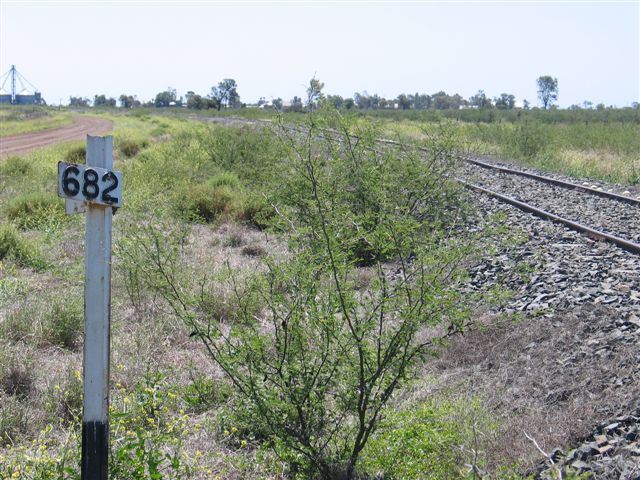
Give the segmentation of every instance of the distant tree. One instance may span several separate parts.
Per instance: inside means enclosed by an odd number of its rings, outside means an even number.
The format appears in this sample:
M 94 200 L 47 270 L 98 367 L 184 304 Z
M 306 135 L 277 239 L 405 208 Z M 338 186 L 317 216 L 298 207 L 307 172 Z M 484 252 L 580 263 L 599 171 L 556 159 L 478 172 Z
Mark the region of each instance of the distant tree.
M 328 103 L 332 105 L 337 109 L 342 109 L 344 105 L 344 100 L 342 96 L 338 95 L 328 95 L 326 99 Z
M 593 107 L 593 103 L 590 101 L 584 100 L 586 101 L 582 102 L 582 107 L 585 109 L 591 109 Z
M 436 93 L 431 96 L 431 103 L 433 108 L 441 110 L 448 109 L 459 109 L 462 104 L 463 104 L 464 100 L 460 95 L 456 94 L 452 96 L 448 95 L 445 91 L 441 91 Z
M 640 110 L 640 103 L 638 102 L 632 102 L 631 107 L 632 109 L 636 110 Z
M 228 108 L 237 107 L 240 103 L 240 97 L 237 91 L 237 82 L 233 79 L 223 79 L 218 85 L 217 87 L 212 87 L 211 92 L 211 97 L 217 101 L 216 107 L 218 111 L 223 107 Z
M 272 104 L 275 109 L 280 111 L 283 107 L 283 102 L 282 98 L 279 97 L 272 100 Z
M 598 103 L 595 108 L 597 109 L 595 110 L 601 111 L 605 109 L 605 104 L 603 103 Z
M 431 107 L 431 98 L 429 95 L 416 93 L 416 94 L 412 96 L 412 104 L 414 108 L 418 110 L 423 109 L 427 109 Z
M 513 109 L 515 106 L 515 96 L 511 94 L 503 93 L 500 96 L 495 98 L 494 101 L 496 108 L 501 109 Z
M 208 99 L 199 95 L 195 93 L 191 95 L 187 94 L 186 98 L 187 100 L 186 104 L 187 108 L 191 109 L 200 110 L 208 108 Z
M 491 99 L 487 97 L 483 90 L 479 90 L 476 94 L 469 98 L 469 104 L 480 109 L 492 108 L 493 106 Z
M 398 107 L 403 110 L 407 110 L 410 109 L 412 103 L 410 98 L 405 94 L 401 94 L 397 97 Z
M 537 80 L 538 92 L 538 96 L 542 103 L 544 109 L 550 108 L 553 103 L 558 97 L 558 83 L 557 79 L 550 76 L 540 76 Z
M 154 105 L 157 107 L 169 107 L 172 103 L 177 105 L 177 97 L 176 90 L 169 87 L 164 91 L 157 94 L 154 101 Z
M 350 110 L 354 108 L 355 106 L 355 102 L 353 98 L 346 98 L 344 101 L 344 107 L 346 110 Z
M 524 99 L 523 102 L 523 109 L 525 110 L 529 110 L 530 108 L 530 102 L 526 99 Z
M 367 91 L 363 91 L 363 93 L 355 92 L 353 97 L 355 103 L 359 109 L 367 109 L 371 108 L 371 98 Z
M 378 94 L 373 94 L 370 98 L 370 104 L 372 109 L 379 109 L 381 104 L 381 102 L 385 99 L 381 98 Z
M 137 98 L 136 96 L 127 95 L 125 94 L 121 94 L 119 98 L 120 106 L 124 108 L 131 108 L 138 107 L 142 104 L 141 103 Z
M 307 95 L 307 106 L 311 109 L 324 99 L 324 95 L 322 91 L 324 87 L 324 83 L 320 82 L 320 80 L 313 77 L 310 81 L 308 87 L 306 91 Z
M 75 97 L 71 96 L 69 99 L 69 105 L 72 107 L 86 107 L 88 106 L 90 101 L 88 98 L 80 97 Z
M 288 109 L 289 111 L 296 112 L 301 112 L 304 110 L 304 106 L 301 98 L 297 96 L 294 96 Z

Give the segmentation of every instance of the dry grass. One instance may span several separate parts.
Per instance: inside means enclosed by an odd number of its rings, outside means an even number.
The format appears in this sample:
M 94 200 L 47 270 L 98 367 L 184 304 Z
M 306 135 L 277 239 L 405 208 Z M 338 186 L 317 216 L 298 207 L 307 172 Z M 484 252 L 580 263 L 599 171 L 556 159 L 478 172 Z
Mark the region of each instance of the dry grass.
M 640 373 L 637 368 L 639 330 L 626 340 L 608 340 L 601 334 L 611 330 L 617 318 L 615 311 L 599 306 L 586 306 L 577 311 L 548 318 L 531 318 L 517 323 L 506 321 L 491 323 L 454 340 L 438 359 L 428 364 L 425 371 L 429 380 L 416 392 L 417 398 L 437 394 L 478 396 L 484 399 L 486 407 L 499 419 L 500 426 L 496 435 L 487 440 L 487 459 L 490 469 L 502 465 L 518 464 L 529 468 L 544 459 L 533 443 L 526 437 L 525 433 L 536 440 L 541 448 L 547 452 L 570 445 L 588 434 L 594 425 L 620 412 L 629 411 L 640 396 Z
M 73 231 L 69 237 L 70 241 L 54 245 L 48 253 L 62 276 L 49 273 L 38 273 L 28 269 L 14 269 L 6 272 L 26 283 L 26 294 L 18 298 L 7 298 L 0 313 L 0 352 L 13 352 L 10 358 L 3 354 L 0 383 L 0 437 L 3 433 L 18 442 L 21 437 L 30 438 L 47 425 L 56 424 L 62 419 L 69 422 L 78 414 L 77 382 L 81 373 L 82 349 L 64 349 L 41 337 L 47 332 L 37 325 L 52 312 L 50 300 L 68 295 L 81 301 L 83 291 L 71 282 L 82 269 L 81 232 Z M 152 371 L 166 374 L 166 381 L 179 391 L 193 382 L 195 373 L 217 384 L 226 385 L 227 379 L 211 360 L 203 346 L 189 337 L 189 330 L 172 316 L 168 307 L 160 298 L 145 294 L 140 308 L 134 308 L 121 281 L 119 259 L 115 256 L 112 298 L 112 344 L 111 369 L 112 397 L 117 401 L 119 388 L 126 392 Z M 216 225 L 193 225 L 185 247 L 186 268 L 193 276 L 206 274 L 211 280 L 212 309 L 221 315 L 231 317 L 235 314 L 230 292 L 214 280 L 216 275 L 228 267 L 241 278 L 260 269 L 262 251 L 272 255 L 284 254 L 287 247 L 263 232 L 235 224 Z M 245 478 L 259 467 L 255 460 L 256 450 L 249 445 L 240 448 L 220 431 L 217 407 L 212 411 L 190 414 L 187 423 L 186 451 L 190 459 L 202 454 L 199 462 L 200 474 L 194 478 L 209 479 L 217 474 L 224 478 Z M 50 433 L 62 446 L 65 433 L 61 430 Z M 12 322 L 24 327 L 21 334 Z M 25 362 L 27 357 L 38 361 Z M 116 223 L 127 219 L 117 218 Z M 250 255 L 245 248 L 253 249 Z

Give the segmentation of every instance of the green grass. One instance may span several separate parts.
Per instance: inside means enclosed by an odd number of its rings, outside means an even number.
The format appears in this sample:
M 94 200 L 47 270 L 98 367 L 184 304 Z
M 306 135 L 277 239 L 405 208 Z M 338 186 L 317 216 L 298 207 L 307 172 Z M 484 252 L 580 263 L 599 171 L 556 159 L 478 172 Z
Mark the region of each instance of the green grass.
M 36 107 L 4 106 L 0 108 L 0 137 L 3 137 L 29 133 L 60 127 L 71 124 L 73 120 L 72 114 L 67 112 L 60 112 L 44 107 Z
M 439 122 L 421 122 L 410 120 L 398 122 L 385 120 L 383 124 L 385 135 L 392 138 L 418 142 L 438 132 L 444 122 L 455 130 L 459 151 L 491 155 L 497 158 L 512 161 L 536 168 L 577 177 L 585 177 L 630 185 L 640 185 L 640 123 L 614 121 L 606 122 L 598 121 L 586 123 L 575 122 L 555 123 L 541 121 L 533 118 L 511 122 L 475 123 L 446 120 Z

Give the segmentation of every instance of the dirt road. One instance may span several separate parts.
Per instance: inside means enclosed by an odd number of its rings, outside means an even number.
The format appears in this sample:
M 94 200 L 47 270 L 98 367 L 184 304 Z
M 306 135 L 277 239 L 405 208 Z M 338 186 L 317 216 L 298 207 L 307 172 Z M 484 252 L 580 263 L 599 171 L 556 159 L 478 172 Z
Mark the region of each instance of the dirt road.
M 72 124 L 68 126 L 31 133 L 0 138 L 0 157 L 25 153 L 35 149 L 41 148 L 55 144 L 65 142 L 84 139 L 87 134 L 92 135 L 104 134 L 112 129 L 112 122 L 108 120 L 99 118 L 83 116 L 76 116 Z

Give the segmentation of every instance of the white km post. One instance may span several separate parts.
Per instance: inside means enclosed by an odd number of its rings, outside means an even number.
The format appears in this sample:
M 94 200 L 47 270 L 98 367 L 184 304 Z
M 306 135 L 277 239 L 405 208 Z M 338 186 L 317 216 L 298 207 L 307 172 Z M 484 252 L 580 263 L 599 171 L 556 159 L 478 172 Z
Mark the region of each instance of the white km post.
M 83 410 L 81 480 L 108 480 L 109 398 L 110 320 L 111 286 L 112 217 L 113 209 L 122 206 L 122 173 L 112 171 L 112 136 L 95 137 L 87 136 L 86 165 L 58 162 L 58 195 L 66 199 L 66 213 L 86 212 L 84 313 L 85 321 L 83 364 L 84 397 Z

